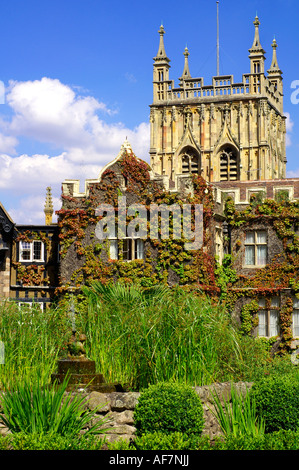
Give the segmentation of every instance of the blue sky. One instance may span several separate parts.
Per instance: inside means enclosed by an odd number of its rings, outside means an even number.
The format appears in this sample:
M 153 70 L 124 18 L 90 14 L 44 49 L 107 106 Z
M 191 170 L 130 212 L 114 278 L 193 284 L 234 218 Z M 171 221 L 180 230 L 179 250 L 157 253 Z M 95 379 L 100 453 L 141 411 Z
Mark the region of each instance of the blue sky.
M 190 73 L 194 77 L 204 77 L 205 84 L 209 84 L 216 73 L 216 0 L 198 0 L 190 3 L 173 0 L 130 1 L 108 0 L 1 0 L 0 47 L 1 54 L 0 79 L 4 85 L 4 103 L 0 105 L 0 199 L 16 223 L 44 223 L 43 208 L 47 185 L 51 186 L 56 210 L 60 208 L 61 182 L 65 179 L 80 179 L 82 185 L 87 178 L 96 178 L 101 168 L 118 154 L 121 145 L 127 136 L 137 156 L 149 161 L 149 106 L 152 101 L 152 72 L 153 58 L 157 53 L 159 41 L 158 30 L 162 22 L 166 32 L 164 37 L 166 52 L 171 61 L 170 77 L 177 83 L 184 66 L 184 47 L 188 45 Z M 299 0 L 219 0 L 220 28 L 220 74 L 234 74 L 235 82 L 240 81 L 243 73 L 249 72 L 248 50 L 252 45 L 254 34 L 253 20 L 257 12 L 261 23 L 259 36 L 266 53 L 266 70 L 270 66 L 272 54 L 271 45 L 274 35 L 278 44 L 278 63 L 283 72 L 284 84 L 284 111 L 288 117 L 287 173 L 289 177 L 299 176 L 299 91 L 299 39 L 298 26 Z

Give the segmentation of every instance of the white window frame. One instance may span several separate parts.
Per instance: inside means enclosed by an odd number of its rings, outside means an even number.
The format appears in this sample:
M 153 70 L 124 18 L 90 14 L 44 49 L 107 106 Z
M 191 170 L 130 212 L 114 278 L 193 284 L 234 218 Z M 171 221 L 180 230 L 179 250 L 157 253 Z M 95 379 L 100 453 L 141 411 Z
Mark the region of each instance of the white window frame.
M 293 303 L 292 322 L 292 333 L 294 338 L 299 338 L 299 299 L 295 297 L 293 297 Z
M 19 261 L 22 262 L 44 262 L 44 244 L 42 241 L 38 240 L 33 240 L 35 241 L 28 242 L 20 241 L 19 244 Z M 39 258 L 35 258 L 34 251 L 34 247 L 36 243 L 42 244 L 41 245 L 40 256 Z M 24 259 L 23 255 L 24 251 L 29 252 L 29 257 L 28 259 Z
M 273 297 L 270 299 L 264 298 L 260 298 L 258 302 L 260 307 L 258 313 L 259 320 L 258 333 L 258 337 L 265 337 L 269 338 L 272 337 L 279 336 L 280 332 L 279 320 L 280 320 L 280 297 Z M 262 317 L 264 317 L 265 321 L 263 325 L 262 321 Z
M 266 266 L 267 262 L 268 253 L 267 242 L 267 231 L 264 229 L 259 229 L 255 230 L 250 230 L 246 232 L 245 233 L 245 240 L 244 244 L 245 248 L 244 259 L 244 267 L 248 267 L 249 268 L 253 267 L 256 268 L 260 268 Z M 261 264 L 257 264 L 258 256 L 258 247 L 263 245 L 266 249 L 266 259 L 265 263 Z M 246 248 L 249 247 L 254 247 L 254 263 L 252 264 L 247 264 L 246 261 Z M 262 243 L 259 243 L 258 240 L 257 236 L 259 232 L 264 232 L 266 235 L 265 239 L 266 241 Z M 250 233 L 254 234 L 254 242 L 249 242 L 246 240 L 247 236 Z
M 127 241 L 131 246 L 129 247 L 130 257 L 127 259 L 122 259 L 123 262 L 128 262 L 136 260 L 144 260 L 144 240 L 137 238 L 122 238 L 123 242 Z M 110 238 L 109 241 L 109 260 L 120 260 L 119 253 L 119 249 L 118 239 L 114 239 Z M 142 256 L 138 256 L 138 251 L 139 253 Z M 124 254 L 124 248 L 123 251 Z

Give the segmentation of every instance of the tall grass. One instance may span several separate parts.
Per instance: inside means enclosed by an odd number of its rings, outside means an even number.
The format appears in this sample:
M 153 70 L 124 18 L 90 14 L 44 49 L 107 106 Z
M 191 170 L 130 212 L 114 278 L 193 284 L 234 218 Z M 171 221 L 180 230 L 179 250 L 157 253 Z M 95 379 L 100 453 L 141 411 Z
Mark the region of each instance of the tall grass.
M 0 389 L 3 382 L 13 381 L 15 378 L 27 380 L 31 379 L 35 380 L 36 374 L 39 374 L 42 382 L 45 383 L 49 382 L 51 375 L 55 368 L 57 359 L 65 340 L 68 326 L 67 321 L 67 317 L 63 311 L 55 308 L 43 311 L 37 306 L 29 309 L 24 306 L 20 307 L 12 302 L 7 301 L 0 304 L 0 340 L 4 345 L 4 364 L 0 364 Z
M 87 351 L 89 356 L 96 361 L 97 369 L 103 374 L 107 381 L 127 383 L 134 388 L 139 389 L 153 383 L 172 380 L 192 385 L 210 384 L 217 381 L 240 380 L 244 378 L 244 374 L 252 372 L 252 363 L 265 360 L 264 353 L 255 343 L 245 344 L 243 338 L 233 326 L 230 317 L 221 305 L 213 306 L 208 298 L 187 293 L 182 288 L 152 290 L 146 293 L 137 287 L 117 285 L 106 287 L 95 282 L 91 288 L 83 288 L 88 300 L 88 307 L 77 315 L 77 321 L 87 336 Z M 251 348 L 254 356 L 245 353 Z
M 264 366 L 270 373 L 273 362 L 261 343 L 253 339 L 242 336 L 231 322 L 231 318 L 222 305 L 213 305 L 209 298 L 189 293 L 178 287 L 174 288 L 158 287 L 144 290 L 136 286 L 127 286 L 116 284 L 107 287 L 95 282 L 90 288 L 83 288 L 83 297 L 74 297 L 76 314 L 76 329 L 86 334 L 87 340 L 85 345 L 88 357 L 96 362 L 97 371 L 103 374 L 107 382 L 119 382 L 137 390 L 155 383 L 165 381 L 174 381 L 194 386 L 226 381 L 255 380 L 258 374 L 262 375 Z M 0 339 L 5 345 L 5 364 L 0 364 L 0 390 L 3 383 L 15 378 L 34 381 L 38 373 L 42 383 L 48 384 L 71 331 L 70 305 L 66 301 L 58 308 L 51 308 L 43 312 L 38 308 L 29 310 L 10 302 L 0 303 Z

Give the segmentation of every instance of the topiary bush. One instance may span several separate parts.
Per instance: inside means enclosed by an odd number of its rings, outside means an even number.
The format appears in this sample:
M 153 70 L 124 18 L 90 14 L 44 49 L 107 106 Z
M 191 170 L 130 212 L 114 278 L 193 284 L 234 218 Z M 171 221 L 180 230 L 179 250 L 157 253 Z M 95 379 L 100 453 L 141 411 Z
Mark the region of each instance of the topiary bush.
M 255 399 L 257 413 L 265 420 L 265 432 L 268 433 L 281 430 L 295 430 L 299 429 L 299 380 L 294 376 L 283 375 L 281 376 L 274 376 L 261 379 L 261 380 L 253 385 L 250 392 L 250 396 Z
M 194 434 L 201 435 L 204 423 L 203 414 L 203 407 L 200 398 L 190 386 L 180 384 L 163 382 L 150 386 L 141 393 L 134 413 L 134 422 L 136 429 L 136 435 L 139 436 L 145 433 L 161 432 L 168 434 L 175 432 L 179 432 L 188 435 Z

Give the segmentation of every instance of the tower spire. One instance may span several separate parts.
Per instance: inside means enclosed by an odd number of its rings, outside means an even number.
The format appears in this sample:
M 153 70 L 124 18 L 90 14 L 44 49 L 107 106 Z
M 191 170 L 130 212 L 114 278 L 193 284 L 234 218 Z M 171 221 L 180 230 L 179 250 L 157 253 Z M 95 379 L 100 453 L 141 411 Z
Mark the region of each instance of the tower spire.
M 188 56 L 190 55 L 188 49 L 188 48 L 186 45 L 184 52 L 185 59 L 183 73 L 181 79 L 191 78 L 191 75 L 189 69 Z
M 249 49 L 249 53 L 250 53 L 249 57 L 251 62 L 251 74 L 264 74 L 265 51 L 262 47 L 260 40 L 259 34 L 259 30 L 260 22 L 258 17 L 257 14 L 253 23 L 255 27 L 255 31 L 254 40 L 251 49 Z
M 271 65 L 267 72 L 268 72 L 268 79 L 273 86 L 274 84 L 274 88 L 279 97 L 279 101 L 278 106 L 282 113 L 283 109 L 283 85 L 282 72 L 278 65 L 276 50 L 277 48 L 277 43 L 274 37 L 272 44 L 273 53 Z
M 170 60 L 167 56 L 165 50 L 164 41 L 164 37 L 165 31 L 162 23 L 159 30 L 160 38 L 159 47 L 157 55 L 154 58 L 153 84 L 153 89 L 154 101 L 164 100 L 166 97 L 169 84 L 169 72 L 170 66 L 169 64 Z
M 255 34 L 253 44 L 251 50 L 256 50 L 262 51 L 264 52 L 260 42 L 259 31 L 260 22 L 258 17 L 256 13 L 255 21 L 253 23 L 255 27 Z
M 269 70 L 268 71 L 269 75 L 271 73 L 282 73 L 278 65 L 276 49 L 277 49 L 277 43 L 275 38 L 274 37 L 272 44 L 273 53 L 272 58 L 272 62 Z
M 51 192 L 51 188 L 47 186 L 47 190 L 45 204 L 44 208 L 45 218 L 45 224 L 47 225 L 51 225 L 52 221 L 53 209 L 52 197 Z
M 164 44 L 164 37 L 165 31 L 163 25 L 161 24 L 159 31 L 158 31 L 160 35 L 160 40 L 158 52 L 156 58 L 155 56 L 155 60 L 160 59 L 166 59 L 170 60 L 167 57 Z

